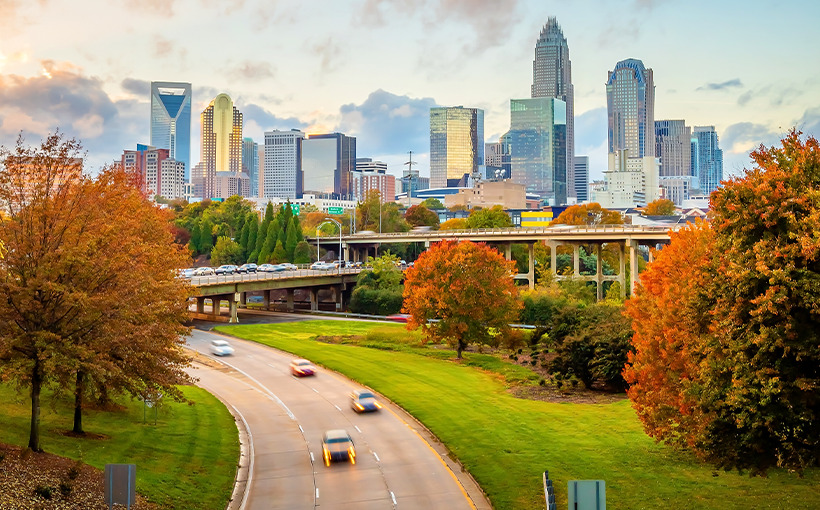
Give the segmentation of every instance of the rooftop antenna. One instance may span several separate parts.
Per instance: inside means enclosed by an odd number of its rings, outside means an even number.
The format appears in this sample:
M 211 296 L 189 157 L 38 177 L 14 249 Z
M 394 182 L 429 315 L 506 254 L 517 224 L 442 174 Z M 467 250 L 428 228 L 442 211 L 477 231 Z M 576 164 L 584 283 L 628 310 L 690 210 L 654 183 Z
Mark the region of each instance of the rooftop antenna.
M 404 177 L 408 180 L 408 209 L 411 205 L 412 189 L 413 171 L 412 166 L 418 163 L 412 161 L 412 151 L 409 151 L 409 161 L 404 163 L 408 168 Z

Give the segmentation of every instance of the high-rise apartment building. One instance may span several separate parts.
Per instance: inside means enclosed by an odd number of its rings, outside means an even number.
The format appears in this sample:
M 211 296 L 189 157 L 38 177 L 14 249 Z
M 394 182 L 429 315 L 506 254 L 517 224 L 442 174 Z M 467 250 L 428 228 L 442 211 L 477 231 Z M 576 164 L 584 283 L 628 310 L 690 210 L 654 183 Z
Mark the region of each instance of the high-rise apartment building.
M 261 198 L 271 198 L 294 199 L 302 196 L 301 144 L 306 135 L 301 131 L 294 129 L 289 131 L 283 131 L 275 130 L 264 133 L 265 140 L 264 145 L 263 172 Z
M 588 201 L 589 197 L 589 156 L 574 156 L 574 169 L 575 179 L 574 183 L 575 187 L 575 197 L 578 203 L 583 203 Z
M 430 109 L 430 187 L 450 187 L 465 186 L 469 177 L 478 176 L 480 167 L 484 165 L 484 113 L 482 109 L 458 107 L 435 107 Z
M 719 139 L 714 126 L 695 126 L 693 132 L 692 136 L 696 141 L 696 154 L 691 155 L 697 163 L 697 172 L 699 189 L 702 194 L 707 195 L 719 187 L 720 183 L 723 179 L 723 152 L 719 147 Z
M 560 99 L 542 97 L 527 99 L 511 99 L 511 129 L 502 138 L 501 143 L 509 147 L 510 155 L 511 177 L 513 182 L 524 185 L 527 193 L 539 194 L 543 203 L 550 205 L 561 205 L 567 203 L 566 113 L 566 104 Z
M 353 173 L 353 196 L 354 200 L 363 200 L 371 189 L 379 191 L 381 202 L 391 202 L 395 199 L 396 179 L 394 175 L 387 173 L 387 164 L 380 161 L 375 161 L 370 158 L 357 158 L 356 163 L 356 169 Z
M 201 114 L 201 166 L 198 175 L 192 175 L 196 191 L 203 198 L 228 198 L 217 196 L 217 186 L 216 181 L 217 173 L 226 172 L 237 174 L 242 173 L 242 143 L 243 115 L 234 105 L 230 97 L 224 93 L 216 96 Z M 224 186 L 218 187 L 223 190 L 228 188 Z
M 183 198 L 185 193 L 185 164 L 170 157 L 170 149 L 163 149 L 138 143 L 137 150 L 125 150 L 120 161 L 122 168 L 132 175 L 143 191 L 151 199 L 158 195 L 168 199 Z
M 685 125 L 685 120 L 661 120 L 654 123 L 655 135 L 655 156 L 660 158 L 661 166 L 659 171 L 661 177 L 672 176 L 692 176 L 691 161 L 691 128 Z
M 150 144 L 155 147 L 169 150 L 170 157 L 185 164 L 185 181 L 190 180 L 191 159 L 190 154 L 191 116 L 192 88 L 190 83 L 170 82 L 151 82 L 151 105 Z
M 486 173 L 485 178 L 490 179 L 509 179 L 511 176 L 511 161 L 510 148 L 502 142 L 485 143 L 485 163 Z
M 655 156 L 654 101 L 655 95 L 652 69 L 645 69 L 643 62 L 636 59 L 627 59 L 617 63 L 613 71 L 609 72 L 606 84 L 608 115 L 608 152 L 612 153 L 625 149 L 629 151 L 628 157 Z
M 535 47 L 535 57 L 533 63 L 533 83 L 531 87 L 531 98 L 542 97 L 561 99 L 566 106 L 566 143 L 567 193 L 569 197 L 576 197 L 576 191 L 574 167 L 574 92 L 571 76 L 571 64 L 567 41 L 555 17 L 549 17 L 547 24 L 543 27 Z M 582 187 L 587 188 L 585 179 Z
M 259 191 L 258 187 L 259 177 L 259 145 L 251 138 L 245 137 L 242 142 L 242 164 L 243 170 L 248 176 L 250 180 L 250 190 L 249 192 L 251 197 L 259 197 Z
M 311 135 L 302 140 L 301 147 L 302 188 L 304 193 L 308 193 L 342 199 L 351 199 L 353 195 L 352 182 L 352 175 L 356 167 L 356 138 L 339 133 Z

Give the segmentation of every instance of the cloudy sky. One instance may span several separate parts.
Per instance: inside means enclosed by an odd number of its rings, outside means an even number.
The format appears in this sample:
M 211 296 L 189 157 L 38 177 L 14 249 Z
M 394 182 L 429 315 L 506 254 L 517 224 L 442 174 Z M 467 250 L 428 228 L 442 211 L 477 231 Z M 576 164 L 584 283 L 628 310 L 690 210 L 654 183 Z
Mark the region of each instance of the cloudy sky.
M 737 173 L 748 164 L 748 152 L 759 144 L 773 145 L 792 125 L 820 138 L 820 29 L 820 3 L 815 0 L 571 0 L 345 0 L 296 2 L 277 0 L 0 0 L 0 144 L 11 145 L 21 131 L 32 145 L 56 128 L 83 141 L 91 171 L 118 157 L 124 149 L 149 141 L 149 81 L 182 81 L 193 83 L 192 161 L 199 161 L 199 114 L 220 91 L 228 93 L 245 116 L 245 134 L 262 143 L 264 130 L 300 128 L 310 133 L 338 131 L 357 137 L 358 155 L 387 161 L 391 172 L 399 174 L 410 150 L 422 175 L 429 175 L 429 107 L 460 105 L 485 109 L 485 141 L 494 141 L 509 128 L 509 99 L 529 97 L 535 41 L 549 16 L 556 16 L 569 42 L 576 105 L 576 155 L 590 154 L 593 178 L 599 177 L 606 164 L 606 116 L 605 79 L 618 60 L 637 57 L 653 70 L 656 87 L 656 119 L 685 119 L 689 125 L 716 125 L 728 174 Z

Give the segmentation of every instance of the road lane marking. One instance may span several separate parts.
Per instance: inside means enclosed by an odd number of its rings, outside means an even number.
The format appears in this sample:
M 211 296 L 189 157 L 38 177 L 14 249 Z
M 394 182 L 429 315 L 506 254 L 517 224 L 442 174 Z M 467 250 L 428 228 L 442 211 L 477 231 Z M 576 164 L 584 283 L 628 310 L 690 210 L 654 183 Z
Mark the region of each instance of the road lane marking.
M 317 389 L 313 388 L 311 388 L 312 390 L 318 394 L 319 392 Z
M 301 425 L 299 425 L 300 432 L 303 434 L 304 434 L 304 431 Z
M 360 433 L 362 433 L 361 429 L 357 426 L 354 426 L 355 429 Z
M 316 495 L 317 500 L 319 497 L 319 489 L 318 487 L 315 489 Z
M 372 452 L 377 462 L 380 462 L 380 460 L 376 452 Z
M 391 490 L 390 492 L 394 507 L 395 506 L 397 506 L 397 502 L 394 494 Z
M 276 366 L 270 363 L 267 363 L 268 366 L 272 368 L 277 368 Z
M 338 408 L 336 409 L 339 410 L 341 413 L 342 409 L 339 406 L 334 404 L 334 407 Z
M 313 452 L 310 452 L 310 456 L 312 464 L 314 461 L 314 457 Z

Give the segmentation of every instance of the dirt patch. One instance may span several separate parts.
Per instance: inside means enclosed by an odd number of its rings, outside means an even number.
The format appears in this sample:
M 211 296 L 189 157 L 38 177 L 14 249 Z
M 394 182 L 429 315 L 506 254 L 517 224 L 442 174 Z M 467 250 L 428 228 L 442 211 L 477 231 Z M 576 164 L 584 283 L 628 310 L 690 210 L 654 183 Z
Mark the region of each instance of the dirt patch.
M 351 343 L 356 344 L 364 340 L 364 337 L 360 335 L 319 335 L 314 338 L 316 341 L 325 343 L 334 344 L 349 344 Z
M 104 499 L 104 480 L 102 471 L 70 459 L 47 453 L 36 453 L 16 446 L 0 444 L 0 508 L 7 510 L 103 510 L 108 508 Z M 137 503 L 130 508 L 138 510 L 159 510 L 159 506 L 148 502 L 141 496 L 137 494 Z M 118 506 L 114 508 L 126 508 Z
M 565 388 L 559 389 L 552 385 L 534 385 L 532 386 L 519 386 L 513 387 L 508 390 L 514 397 L 525 399 L 557 403 L 598 404 L 607 404 L 616 402 L 626 399 L 625 394 L 601 392 L 579 388 Z
M 107 440 L 111 438 L 106 435 L 87 432 L 82 434 L 79 434 L 72 431 L 64 431 L 56 430 L 57 433 L 67 437 L 78 438 L 90 439 L 95 440 Z

